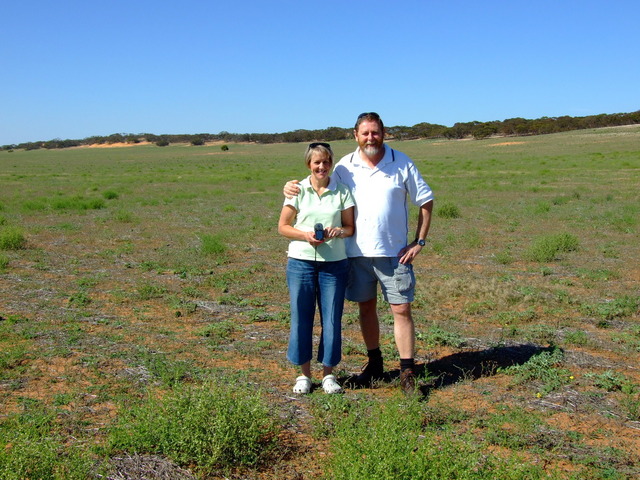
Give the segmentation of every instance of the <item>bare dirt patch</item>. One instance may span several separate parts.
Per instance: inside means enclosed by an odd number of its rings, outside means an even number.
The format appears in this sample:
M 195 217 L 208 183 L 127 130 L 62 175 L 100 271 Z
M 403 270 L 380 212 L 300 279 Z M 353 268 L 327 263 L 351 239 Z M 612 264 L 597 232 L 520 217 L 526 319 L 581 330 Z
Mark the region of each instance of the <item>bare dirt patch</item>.
M 140 146 L 151 145 L 151 142 L 143 141 L 142 142 L 134 143 L 119 142 L 113 143 L 97 144 L 93 144 L 74 148 L 114 148 L 131 147 Z
M 526 143 L 527 142 L 519 141 L 511 141 L 507 142 L 504 142 L 487 145 L 489 147 L 498 146 L 502 146 L 517 145 Z

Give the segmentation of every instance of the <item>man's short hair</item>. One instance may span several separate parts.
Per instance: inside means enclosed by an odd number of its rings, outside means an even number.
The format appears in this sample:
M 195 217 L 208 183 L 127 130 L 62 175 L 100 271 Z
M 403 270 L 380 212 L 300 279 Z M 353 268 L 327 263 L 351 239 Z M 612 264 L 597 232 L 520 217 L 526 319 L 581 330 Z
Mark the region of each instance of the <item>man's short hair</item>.
M 377 122 L 380 127 L 382 132 L 384 132 L 384 125 L 380 117 L 377 113 L 373 112 L 367 112 L 360 114 L 357 118 L 357 120 L 354 128 L 357 133 L 360 124 L 365 121 Z

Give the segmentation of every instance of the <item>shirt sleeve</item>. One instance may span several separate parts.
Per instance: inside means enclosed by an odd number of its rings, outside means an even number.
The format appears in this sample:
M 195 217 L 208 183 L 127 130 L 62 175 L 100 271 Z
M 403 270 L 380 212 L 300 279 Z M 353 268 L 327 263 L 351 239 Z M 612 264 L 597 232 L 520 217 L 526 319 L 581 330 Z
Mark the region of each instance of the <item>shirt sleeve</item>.
M 406 181 L 406 185 L 409 196 L 413 204 L 420 207 L 433 200 L 434 196 L 433 192 L 421 175 L 414 163 L 409 160 L 407 165 L 408 171 L 408 177 Z
M 297 211 L 299 211 L 299 197 L 302 193 L 302 191 L 297 195 L 299 196 L 294 196 L 290 198 L 285 197 L 284 201 L 283 206 L 287 206 L 288 205 L 293 207 Z
M 355 201 L 352 193 L 348 186 L 342 184 L 343 193 L 342 206 L 342 210 L 348 210 L 346 209 L 356 206 Z

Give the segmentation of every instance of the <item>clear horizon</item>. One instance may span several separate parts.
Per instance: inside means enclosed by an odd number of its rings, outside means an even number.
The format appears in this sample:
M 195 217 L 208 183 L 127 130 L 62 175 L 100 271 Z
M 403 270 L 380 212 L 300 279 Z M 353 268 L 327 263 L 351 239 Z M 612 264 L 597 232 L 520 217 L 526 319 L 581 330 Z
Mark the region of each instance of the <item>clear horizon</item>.
M 636 24 L 640 14 L 640 3 L 631 1 L 542 1 L 527 5 L 499 0 L 483 4 L 465 0 L 444 3 L 408 1 L 391 10 L 386 2 L 324 2 L 321 7 L 303 2 L 285 1 L 273 3 L 246 1 L 224 4 L 190 0 L 181 3 L 140 1 L 133 3 L 117 0 L 105 6 L 77 1 L 48 2 L 27 0 L 4 5 L 0 45 L 4 66 L 0 79 L 0 145 L 59 139 L 77 139 L 121 133 L 186 134 L 209 133 L 279 133 L 302 129 L 349 128 L 362 111 L 378 111 L 387 126 L 412 125 L 423 122 L 451 126 L 457 122 L 505 120 L 516 117 L 529 118 L 626 113 L 640 110 L 640 56 L 636 51 Z

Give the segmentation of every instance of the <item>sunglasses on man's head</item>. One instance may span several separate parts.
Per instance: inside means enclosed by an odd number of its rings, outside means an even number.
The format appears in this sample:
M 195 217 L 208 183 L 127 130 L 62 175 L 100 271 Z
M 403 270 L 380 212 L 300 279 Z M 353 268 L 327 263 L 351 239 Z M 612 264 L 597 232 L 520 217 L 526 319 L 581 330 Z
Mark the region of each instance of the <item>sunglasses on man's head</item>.
M 356 118 L 359 120 L 365 117 L 371 117 L 377 120 L 378 119 L 380 118 L 378 114 L 375 112 L 364 112 L 366 113 L 362 113 Z
M 331 148 L 329 143 L 321 142 L 312 142 L 314 143 L 310 143 L 308 148 L 313 149 L 320 146 L 329 149 Z

